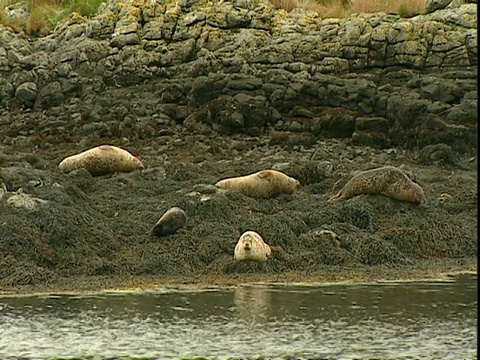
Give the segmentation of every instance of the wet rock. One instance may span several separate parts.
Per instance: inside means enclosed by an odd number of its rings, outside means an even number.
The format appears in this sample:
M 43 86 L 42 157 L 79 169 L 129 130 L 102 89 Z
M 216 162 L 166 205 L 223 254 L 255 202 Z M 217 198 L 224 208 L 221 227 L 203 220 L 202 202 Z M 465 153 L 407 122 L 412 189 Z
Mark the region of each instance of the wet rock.
M 454 123 L 473 125 L 476 120 L 478 116 L 478 102 L 477 95 L 478 94 L 474 93 L 475 99 L 465 99 L 461 102 L 452 106 L 444 112 L 445 118 L 447 121 Z
M 60 105 L 63 102 L 64 98 L 61 85 L 57 80 L 48 84 L 40 90 L 36 99 L 35 106 L 41 109 L 46 109 L 51 107 Z
M 195 127 L 194 123 L 205 123 L 211 126 L 213 130 L 217 131 L 224 134 L 232 134 L 238 132 L 250 132 L 256 129 L 261 132 L 265 125 L 272 120 L 272 109 L 268 104 L 267 100 L 262 96 L 252 96 L 240 93 L 233 97 L 227 95 L 223 95 L 205 104 L 192 114 L 185 120 L 187 126 L 191 127 Z
M 418 152 L 417 157 L 418 161 L 423 164 L 428 165 L 444 165 L 452 167 L 456 167 L 465 170 L 471 170 L 468 166 L 462 163 L 458 157 L 453 151 L 451 147 L 445 144 L 436 144 L 434 145 L 429 145 L 424 147 Z
M 21 208 L 30 211 L 34 210 L 39 204 L 46 204 L 48 201 L 38 198 L 34 197 L 28 194 L 22 192 L 18 192 L 10 196 L 7 200 L 7 204 L 16 208 Z
M 346 204 L 340 208 L 338 213 L 340 221 L 353 225 L 357 228 L 372 232 L 377 228 L 376 223 L 374 215 L 369 207 L 360 202 L 353 201 Z
M 28 107 L 32 107 L 38 94 L 38 89 L 36 83 L 32 82 L 27 82 L 18 86 L 15 92 L 15 96 L 24 106 Z
M 326 111 L 317 118 L 316 118 L 312 128 L 312 132 L 315 136 L 332 137 L 351 137 L 355 129 L 355 119 L 351 112 L 345 110 L 341 108 L 333 108 Z
M 218 188 L 215 186 L 211 184 L 196 184 L 193 186 L 193 190 L 203 194 L 213 194 L 218 192 Z
M 48 171 L 44 170 L 36 169 L 29 167 L 10 166 L 8 167 L 0 167 L 0 177 L 7 186 L 10 191 L 16 191 L 21 188 L 29 188 L 43 186 L 47 186 L 53 183 L 51 175 Z
M 388 133 L 389 129 L 389 125 L 388 120 L 382 117 L 360 117 L 355 120 L 356 131 L 352 135 L 352 140 L 353 144 L 358 145 L 365 145 L 370 146 L 376 148 L 385 148 L 390 146 L 391 142 Z
M 352 135 L 352 143 L 356 145 L 365 146 L 369 146 L 380 149 L 387 148 L 391 146 L 391 141 L 389 137 L 385 133 L 373 130 L 356 130 Z
M 458 80 L 443 79 L 440 83 L 436 77 L 432 76 L 433 77 L 426 77 L 422 79 L 419 85 L 419 91 L 422 96 L 432 101 L 439 101 L 445 103 L 453 103 L 457 101 L 463 97 L 463 92 L 461 87 L 457 83 Z
M 369 265 L 392 264 L 408 264 L 409 261 L 403 253 L 399 252 L 397 248 L 391 243 L 382 239 L 375 235 L 371 235 L 371 237 L 362 239 L 359 243 L 355 251 L 357 258 L 364 264 Z
M 352 255 L 340 248 L 339 236 L 331 230 L 319 229 L 321 230 L 312 230 L 299 236 L 299 240 L 305 247 L 318 249 L 314 260 L 317 262 L 328 265 L 340 265 L 352 258 Z
M 476 139 L 477 135 L 475 131 L 472 130 L 475 126 L 464 124 L 450 124 L 443 120 L 437 116 L 430 116 L 427 114 L 424 118 L 422 123 L 417 128 L 417 146 L 423 147 L 427 145 L 442 143 L 449 145 L 456 151 L 460 153 L 470 153 L 477 148 Z
M 388 120 L 382 117 L 360 117 L 355 120 L 356 131 L 357 130 L 364 130 L 377 131 L 386 134 L 388 133 L 389 127 Z

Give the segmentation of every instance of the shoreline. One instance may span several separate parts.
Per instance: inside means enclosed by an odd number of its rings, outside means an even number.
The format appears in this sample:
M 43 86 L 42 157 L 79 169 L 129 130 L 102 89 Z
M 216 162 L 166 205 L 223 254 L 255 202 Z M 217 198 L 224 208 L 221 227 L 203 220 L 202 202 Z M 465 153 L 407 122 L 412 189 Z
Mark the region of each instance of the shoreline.
M 179 276 L 102 276 L 63 278 L 53 284 L 31 285 L 4 288 L 0 288 L 0 297 L 57 296 L 79 295 L 84 296 L 116 294 L 134 294 L 152 292 L 162 292 L 185 291 L 189 292 L 228 289 L 244 286 L 276 285 L 283 286 L 319 286 L 419 282 L 427 282 L 450 281 L 453 277 L 469 274 L 477 275 L 477 258 L 462 258 L 460 259 L 432 259 L 415 261 L 411 266 L 399 267 L 373 266 L 356 268 L 352 267 L 345 267 L 341 269 L 337 267 L 326 267 L 320 272 L 309 274 L 291 271 L 286 273 L 270 274 L 251 273 L 247 274 L 207 275 L 201 275 L 193 277 Z

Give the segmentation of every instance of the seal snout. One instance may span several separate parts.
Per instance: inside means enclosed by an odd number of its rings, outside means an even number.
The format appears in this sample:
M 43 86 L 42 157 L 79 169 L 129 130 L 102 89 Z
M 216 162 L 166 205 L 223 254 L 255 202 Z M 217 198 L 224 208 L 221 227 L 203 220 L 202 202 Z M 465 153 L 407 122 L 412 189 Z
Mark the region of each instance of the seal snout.
M 140 160 L 141 159 L 136 158 L 137 162 L 136 163 L 139 170 L 144 170 L 144 168 L 145 168 L 143 164 Z
M 301 185 L 299 181 L 295 179 L 294 180 L 294 189 L 297 190 L 301 187 Z
M 251 249 L 251 241 L 245 241 L 244 246 L 244 250 L 246 251 L 250 251 Z

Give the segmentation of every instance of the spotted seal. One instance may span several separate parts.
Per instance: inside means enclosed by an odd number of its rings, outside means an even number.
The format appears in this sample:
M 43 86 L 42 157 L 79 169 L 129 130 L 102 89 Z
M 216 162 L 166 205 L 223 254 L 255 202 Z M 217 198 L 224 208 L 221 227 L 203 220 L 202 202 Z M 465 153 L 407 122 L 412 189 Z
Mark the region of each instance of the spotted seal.
M 84 167 L 92 176 L 99 176 L 111 173 L 120 172 L 129 172 L 144 169 L 144 166 L 140 160 L 126 150 L 110 145 L 101 145 L 75 155 L 70 156 L 61 161 L 58 167 L 62 172 L 67 173 Z
M 341 190 L 329 198 L 328 202 L 343 201 L 362 194 L 381 194 L 396 200 L 410 202 L 422 205 L 426 203 L 426 198 L 422 188 L 399 169 L 391 165 L 360 172 L 349 180 Z

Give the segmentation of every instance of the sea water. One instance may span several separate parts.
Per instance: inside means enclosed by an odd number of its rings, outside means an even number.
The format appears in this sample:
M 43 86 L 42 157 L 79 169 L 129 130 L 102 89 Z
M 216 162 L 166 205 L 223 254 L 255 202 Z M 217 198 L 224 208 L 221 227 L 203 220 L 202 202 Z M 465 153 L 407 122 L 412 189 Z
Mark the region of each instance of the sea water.
M 396 283 L 309 285 L 246 285 L 233 288 L 190 291 L 159 290 L 140 293 L 109 293 L 89 295 L 0 296 L 0 359 L 18 358 L 31 359 L 87 358 L 92 359 L 140 358 L 145 359 L 342 359 L 477 359 L 477 275 L 462 275 L 449 281 Z

